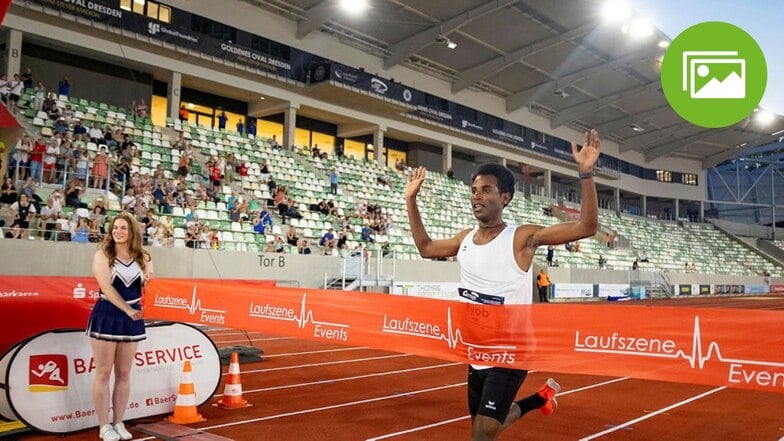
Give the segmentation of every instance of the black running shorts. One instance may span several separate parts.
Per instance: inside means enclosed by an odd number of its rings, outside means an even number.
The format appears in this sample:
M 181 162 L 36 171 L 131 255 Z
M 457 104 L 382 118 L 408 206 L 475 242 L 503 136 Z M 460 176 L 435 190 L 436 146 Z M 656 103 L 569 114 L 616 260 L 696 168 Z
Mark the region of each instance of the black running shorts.
M 504 421 L 521 385 L 526 377 L 528 371 L 495 367 L 487 369 L 477 370 L 469 365 L 468 372 L 468 399 L 470 416 L 482 415 L 490 417 L 503 424 Z

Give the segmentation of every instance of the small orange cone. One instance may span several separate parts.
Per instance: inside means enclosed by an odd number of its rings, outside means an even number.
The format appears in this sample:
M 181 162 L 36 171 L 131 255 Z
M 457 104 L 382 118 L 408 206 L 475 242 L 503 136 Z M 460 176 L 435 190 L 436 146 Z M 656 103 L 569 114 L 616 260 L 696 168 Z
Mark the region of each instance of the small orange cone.
M 206 421 L 197 411 L 196 398 L 192 376 L 191 362 L 188 359 L 185 363 L 176 401 L 173 415 L 167 418 L 170 423 L 179 424 L 187 424 Z
M 231 359 L 224 391 L 224 395 L 215 405 L 224 409 L 238 409 L 252 406 L 242 396 L 242 388 L 240 378 L 240 371 L 237 352 L 232 352 Z

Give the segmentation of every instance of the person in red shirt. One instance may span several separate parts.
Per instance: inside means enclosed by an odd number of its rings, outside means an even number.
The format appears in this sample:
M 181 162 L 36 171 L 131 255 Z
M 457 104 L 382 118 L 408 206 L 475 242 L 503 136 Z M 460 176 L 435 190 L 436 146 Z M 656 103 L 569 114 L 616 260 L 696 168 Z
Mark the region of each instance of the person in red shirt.
M 244 188 L 248 178 L 249 169 L 248 164 L 247 162 L 242 162 L 239 167 L 239 173 L 240 175 L 243 188 Z
M 43 139 L 39 138 L 34 144 L 32 152 L 30 156 L 30 164 L 31 174 L 33 178 L 36 182 L 41 182 L 43 177 L 43 157 L 46 152 L 46 145 Z
M 221 181 L 222 177 L 222 171 L 218 164 L 218 161 L 215 161 L 211 167 L 211 175 L 210 173 L 212 185 L 217 191 L 223 186 Z

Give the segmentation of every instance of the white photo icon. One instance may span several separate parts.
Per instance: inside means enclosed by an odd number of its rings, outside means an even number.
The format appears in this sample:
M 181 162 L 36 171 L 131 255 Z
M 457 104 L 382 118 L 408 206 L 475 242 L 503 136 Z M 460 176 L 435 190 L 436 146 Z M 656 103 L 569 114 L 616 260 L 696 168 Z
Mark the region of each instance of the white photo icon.
M 694 99 L 744 99 L 746 95 L 746 60 L 738 57 L 738 51 L 684 51 L 682 66 L 682 90 L 690 92 L 690 97 Z M 719 78 L 720 72 L 725 78 Z

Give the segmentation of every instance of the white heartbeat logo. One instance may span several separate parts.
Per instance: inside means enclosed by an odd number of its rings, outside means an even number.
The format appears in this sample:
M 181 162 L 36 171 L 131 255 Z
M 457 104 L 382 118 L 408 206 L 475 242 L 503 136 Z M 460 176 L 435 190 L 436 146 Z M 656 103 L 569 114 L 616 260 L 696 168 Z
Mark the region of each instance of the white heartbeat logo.
M 451 307 L 447 307 L 447 326 L 446 333 L 441 332 L 439 326 L 413 321 L 409 318 L 402 320 L 389 320 L 385 315 L 384 322 L 383 332 L 388 333 L 399 334 L 445 341 L 450 349 L 455 349 L 459 342 L 464 346 L 479 349 L 504 350 L 512 350 L 517 349 L 517 346 L 509 345 L 496 345 L 492 346 L 475 344 L 467 342 L 463 339 L 461 329 L 452 326 Z
M 589 347 L 585 347 L 586 338 L 581 345 L 579 338 L 579 331 L 577 331 L 574 350 L 577 352 L 586 352 L 649 357 L 673 359 L 682 359 L 687 360 L 691 368 L 697 368 L 702 369 L 707 361 L 713 358 L 724 363 L 733 364 L 754 365 L 779 368 L 784 368 L 784 363 L 755 360 L 748 360 L 725 357 L 721 355 L 719 344 L 713 340 L 708 344 L 707 351 L 703 353 L 701 333 L 699 322 L 699 316 L 695 316 L 691 353 L 688 353 L 681 349 L 674 351 L 652 352 L 629 349 L 625 350 L 607 349 Z M 631 339 L 627 337 L 620 337 L 616 335 L 612 336 L 614 346 L 616 339 L 621 345 L 621 339 Z
M 322 326 L 342 328 L 349 328 L 349 324 L 336 323 L 323 321 L 319 321 L 314 319 L 313 311 L 307 308 L 306 299 L 307 294 L 303 294 L 299 312 L 295 313 L 294 309 L 270 305 L 269 304 L 262 306 L 251 303 L 250 308 L 249 316 L 253 317 L 294 322 L 297 323 L 298 328 L 303 329 L 309 323 Z
M 201 301 L 197 296 L 197 286 L 194 284 L 191 301 L 189 302 L 185 299 L 181 297 L 174 297 L 169 295 L 163 296 L 156 294 L 155 300 L 154 302 L 156 306 L 175 309 L 183 309 L 188 311 L 190 315 L 195 315 L 196 311 L 217 314 L 225 314 L 226 310 L 203 308 L 201 305 Z

